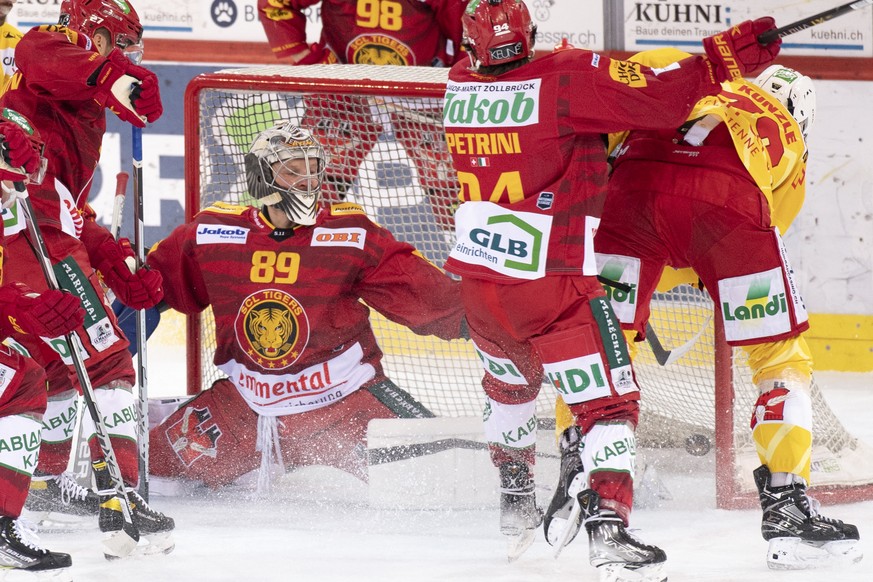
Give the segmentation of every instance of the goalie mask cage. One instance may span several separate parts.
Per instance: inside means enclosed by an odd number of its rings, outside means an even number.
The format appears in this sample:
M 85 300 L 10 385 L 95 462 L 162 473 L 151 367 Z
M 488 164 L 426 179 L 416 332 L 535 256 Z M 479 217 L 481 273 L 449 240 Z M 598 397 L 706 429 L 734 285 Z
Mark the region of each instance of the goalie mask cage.
M 342 200 L 361 204 L 371 218 L 391 230 L 398 239 L 410 242 L 435 264 L 442 265 L 454 242 L 452 214 L 457 204 L 457 184 L 442 132 L 442 100 L 448 73 L 445 69 L 343 65 L 293 67 L 278 65 L 221 71 L 197 76 L 185 93 L 186 220 L 216 201 L 246 204 L 253 201 L 246 193 L 243 156 L 256 134 L 280 121 L 291 120 L 315 132 L 329 157 L 324 196 L 329 202 Z M 716 323 L 721 322 L 707 293 L 683 285 L 654 299 L 651 323 L 665 349 L 673 348 L 673 362 L 660 366 L 646 343 L 640 344 L 634 367 L 643 393 L 637 439 L 641 446 L 684 448 L 689 454 L 704 455 L 714 450 L 717 506 L 724 508 L 751 507 L 759 503 L 751 475 L 758 462 L 749 426 L 750 413 L 758 396 L 742 351 L 728 347 Z M 438 415 L 448 416 L 481 416 L 484 402 L 481 365 L 470 343 L 418 336 L 373 312 L 371 318 L 383 352 L 386 374 Z M 811 385 L 814 410 L 812 477 L 814 495 L 824 502 L 847 502 L 873 498 L 873 450 L 846 431 L 824 399 L 817 383 Z M 207 387 L 221 375 L 211 362 L 215 338 L 211 312 L 187 318 L 188 391 L 193 394 Z M 554 417 L 555 390 L 544 384 L 537 403 L 540 418 Z

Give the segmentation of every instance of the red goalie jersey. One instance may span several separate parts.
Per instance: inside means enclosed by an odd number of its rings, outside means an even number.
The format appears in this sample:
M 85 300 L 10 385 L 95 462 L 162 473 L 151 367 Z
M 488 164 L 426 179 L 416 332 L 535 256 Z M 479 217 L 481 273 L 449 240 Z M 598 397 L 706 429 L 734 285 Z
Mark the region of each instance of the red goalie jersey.
M 278 416 L 318 409 L 335 402 L 371 382 L 385 379 L 380 361 L 382 355 L 372 331 L 364 302 L 395 322 L 405 325 L 420 335 L 431 334 L 447 340 L 460 337 L 462 311 L 458 284 L 426 260 L 410 245 L 397 241 L 389 232 L 369 220 L 357 204 L 336 204 L 321 210 L 314 225 L 287 229 L 275 229 L 257 208 L 218 204 L 199 213 L 191 223 L 179 227 L 149 253 L 148 264 L 163 274 L 166 303 L 184 313 L 197 313 L 211 304 L 216 322 L 215 364 L 228 375 L 251 408 L 264 416 Z

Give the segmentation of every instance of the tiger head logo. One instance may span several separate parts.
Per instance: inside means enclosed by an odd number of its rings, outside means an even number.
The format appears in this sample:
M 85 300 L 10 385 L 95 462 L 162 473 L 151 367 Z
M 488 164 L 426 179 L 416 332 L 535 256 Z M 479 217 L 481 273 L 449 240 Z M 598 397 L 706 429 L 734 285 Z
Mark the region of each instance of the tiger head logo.
M 243 301 L 235 325 L 237 339 L 242 349 L 253 362 L 263 369 L 276 370 L 288 367 L 299 358 L 308 342 L 309 328 L 307 317 L 301 305 L 290 295 L 282 291 L 271 289 L 252 294 Z
M 414 55 L 409 47 L 395 39 L 384 35 L 361 35 L 348 44 L 348 62 L 354 64 L 408 66 L 415 65 Z

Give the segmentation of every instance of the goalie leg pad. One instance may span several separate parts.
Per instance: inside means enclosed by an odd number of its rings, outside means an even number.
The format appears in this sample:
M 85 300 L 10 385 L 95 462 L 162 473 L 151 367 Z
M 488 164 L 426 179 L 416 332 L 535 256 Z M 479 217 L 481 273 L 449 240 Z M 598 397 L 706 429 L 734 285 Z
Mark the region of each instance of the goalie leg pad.
M 261 454 L 256 451 L 257 437 L 257 415 L 248 407 L 229 380 L 224 379 L 218 381 L 210 388 L 190 400 L 150 431 L 150 444 L 149 457 L 152 474 L 162 477 L 182 477 L 203 482 L 212 488 L 228 484 L 259 466 Z

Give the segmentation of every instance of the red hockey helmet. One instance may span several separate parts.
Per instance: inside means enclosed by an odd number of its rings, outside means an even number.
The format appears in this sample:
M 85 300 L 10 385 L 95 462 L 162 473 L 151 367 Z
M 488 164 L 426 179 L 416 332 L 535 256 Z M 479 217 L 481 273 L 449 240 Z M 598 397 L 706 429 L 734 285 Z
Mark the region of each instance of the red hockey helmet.
M 93 38 L 97 30 L 103 28 L 107 30 L 114 45 L 124 52 L 133 62 L 138 64 L 142 58 L 142 39 L 143 29 L 137 13 L 131 4 L 125 0 L 61 0 L 59 23 Z
M 470 53 L 476 68 L 498 65 L 529 58 L 532 53 L 536 28 L 532 21 L 527 7 L 522 0 L 470 0 L 462 18 L 463 30 L 463 43 Z

